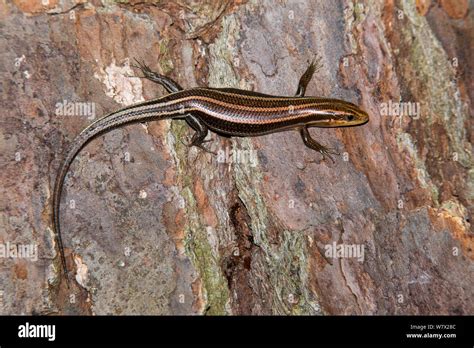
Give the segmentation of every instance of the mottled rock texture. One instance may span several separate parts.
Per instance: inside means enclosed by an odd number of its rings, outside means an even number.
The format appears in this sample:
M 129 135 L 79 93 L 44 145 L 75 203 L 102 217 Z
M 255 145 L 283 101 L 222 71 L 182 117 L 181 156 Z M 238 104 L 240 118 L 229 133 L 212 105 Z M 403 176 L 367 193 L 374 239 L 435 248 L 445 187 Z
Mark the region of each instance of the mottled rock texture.
M 0 314 L 326 314 L 474 314 L 474 243 L 472 227 L 474 180 L 472 149 L 474 81 L 474 18 L 472 1 L 269 1 L 145 1 L 1 0 L 0 5 L 0 85 L 2 112 L 0 134 L 0 244 L 37 245 L 38 259 L 4 257 L 0 259 Z M 217 156 L 183 145 L 193 133 L 182 120 L 133 125 L 111 132 L 89 144 L 76 159 L 67 178 L 62 204 L 62 228 L 68 263 L 76 276 L 69 290 L 64 282 L 50 223 L 52 186 L 66 149 L 80 131 L 98 117 L 132 103 L 166 94 L 160 86 L 133 76 L 132 58 L 143 60 L 154 70 L 172 77 L 183 86 L 235 87 L 282 95 L 293 95 L 300 75 L 317 53 L 323 65 L 308 87 L 307 95 L 335 97 L 358 103 L 372 118 L 366 126 L 348 129 L 312 129 L 317 140 L 342 152 L 333 165 L 305 147 L 296 131 L 249 139 L 210 137 Z M 364 257 L 332 257 L 328 252 L 333 245 L 359 248 Z M 419 107 L 399 115 L 393 105 Z M 92 115 L 79 108 L 84 105 L 93 111 Z M 78 107 L 70 112 L 60 105 Z

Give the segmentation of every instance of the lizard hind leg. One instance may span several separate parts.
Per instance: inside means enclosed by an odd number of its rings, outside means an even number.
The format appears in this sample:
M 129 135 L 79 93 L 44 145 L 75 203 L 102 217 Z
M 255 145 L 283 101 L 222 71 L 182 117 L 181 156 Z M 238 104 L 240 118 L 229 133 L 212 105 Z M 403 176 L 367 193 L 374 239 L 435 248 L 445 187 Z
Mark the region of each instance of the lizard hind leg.
M 151 70 L 148 65 L 145 64 L 144 61 L 140 61 L 134 57 L 135 64 L 131 64 L 132 67 L 138 69 L 142 72 L 143 76 L 134 76 L 136 77 L 145 78 L 164 87 L 168 93 L 172 93 L 177 92 L 184 89 L 176 82 L 170 78 L 167 77 Z M 176 117 L 179 118 L 185 118 L 190 115 L 187 114 L 182 117 Z M 140 122 L 146 126 L 149 122 Z
M 209 153 L 216 155 L 216 153 L 206 148 L 203 144 L 212 140 L 204 140 L 208 134 L 208 127 L 196 116 L 192 114 L 186 114 L 185 120 L 188 124 L 195 132 L 192 137 L 190 143 L 184 145 L 191 146 L 189 147 L 195 146 Z
M 176 82 L 170 78 L 153 71 L 143 62 L 138 61 L 135 57 L 135 63 L 137 64 L 132 64 L 131 66 L 138 69 L 142 72 L 143 76 L 138 76 L 141 78 L 145 78 L 164 87 L 167 91 L 167 92 L 171 93 L 183 90 L 183 88 Z

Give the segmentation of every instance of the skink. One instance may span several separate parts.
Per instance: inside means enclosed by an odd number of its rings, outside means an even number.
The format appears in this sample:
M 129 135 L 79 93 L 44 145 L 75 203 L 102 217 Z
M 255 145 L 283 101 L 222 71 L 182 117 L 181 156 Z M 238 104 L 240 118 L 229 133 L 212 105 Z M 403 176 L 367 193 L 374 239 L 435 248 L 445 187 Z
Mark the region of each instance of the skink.
M 53 193 L 52 223 L 60 253 L 63 270 L 69 287 L 69 279 L 60 228 L 60 200 L 66 175 L 77 154 L 92 140 L 103 133 L 128 124 L 166 119 L 184 119 L 195 132 L 189 145 L 196 146 L 208 151 L 203 145 L 209 130 L 221 135 L 242 137 L 257 136 L 294 129 L 300 132 L 303 142 L 306 146 L 332 159 L 330 155 L 337 153 L 320 144 L 311 137 L 308 128 L 313 127 L 337 127 L 356 126 L 364 124 L 369 120 L 367 113 L 354 104 L 342 100 L 304 96 L 306 88 L 317 67 L 314 61 L 301 77 L 295 97 L 274 96 L 244 90 L 229 88 L 193 88 L 185 90 L 173 80 L 152 71 L 145 65 L 141 63 L 137 66 L 146 78 L 163 86 L 170 94 L 163 97 L 139 103 L 109 114 L 92 123 L 79 134 L 70 147 L 57 175 Z

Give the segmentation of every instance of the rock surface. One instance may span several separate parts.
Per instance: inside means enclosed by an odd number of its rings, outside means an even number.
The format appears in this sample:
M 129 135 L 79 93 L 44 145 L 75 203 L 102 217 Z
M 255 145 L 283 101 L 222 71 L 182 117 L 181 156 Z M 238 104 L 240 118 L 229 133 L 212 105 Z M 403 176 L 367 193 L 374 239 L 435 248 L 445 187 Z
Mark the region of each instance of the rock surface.
M 0 314 L 404 314 L 474 314 L 474 243 L 472 225 L 474 189 L 474 170 L 472 153 L 474 80 L 474 16 L 466 1 L 399 1 L 375 2 L 329 1 L 203 1 L 140 1 L 8 0 L 0 3 L 0 74 L 3 114 L 0 131 L 0 246 L 37 246 L 37 258 L 1 257 L 0 262 Z M 182 120 L 139 124 L 115 130 L 89 144 L 76 159 L 67 178 L 62 207 L 62 228 L 69 267 L 77 274 L 70 290 L 65 285 L 50 224 L 52 185 L 66 149 L 80 131 L 98 117 L 132 103 L 166 94 L 159 85 L 132 76 L 131 58 L 143 59 L 151 68 L 176 80 L 183 86 L 235 87 L 280 95 L 294 95 L 299 77 L 317 53 L 324 63 L 308 87 L 307 95 L 333 96 L 359 104 L 372 118 L 366 126 L 347 129 L 312 129 L 318 140 L 342 152 L 333 165 L 305 147 L 296 131 L 249 139 L 212 137 L 215 156 L 182 144 L 193 134 Z M 396 107 L 414 107 L 400 114 Z M 329 254 L 344 247 L 346 254 Z

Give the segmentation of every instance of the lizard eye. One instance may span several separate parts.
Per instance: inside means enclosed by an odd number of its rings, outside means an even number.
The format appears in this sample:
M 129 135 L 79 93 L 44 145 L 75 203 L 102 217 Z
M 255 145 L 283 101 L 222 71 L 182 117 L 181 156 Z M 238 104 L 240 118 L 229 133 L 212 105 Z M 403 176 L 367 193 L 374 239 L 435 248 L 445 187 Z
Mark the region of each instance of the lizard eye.
M 353 121 L 354 120 L 354 116 L 352 115 L 348 115 L 350 116 L 347 116 L 346 120 L 347 118 L 347 121 Z

